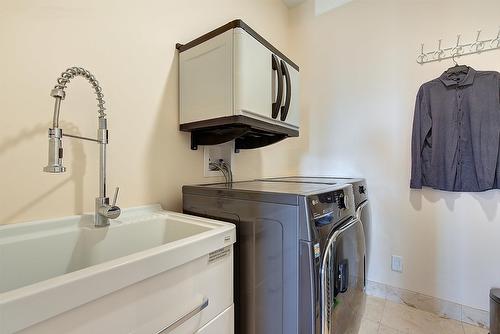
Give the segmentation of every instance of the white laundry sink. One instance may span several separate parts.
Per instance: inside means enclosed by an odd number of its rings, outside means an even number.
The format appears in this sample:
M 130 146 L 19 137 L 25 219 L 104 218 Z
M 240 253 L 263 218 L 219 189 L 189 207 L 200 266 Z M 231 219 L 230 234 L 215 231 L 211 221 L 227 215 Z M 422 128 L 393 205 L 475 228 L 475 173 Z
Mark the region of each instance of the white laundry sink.
M 210 269 L 209 253 L 229 249 L 223 254 L 232 254 L 230 247 L 235 241 L 235 229 L 233 224 L 165 211 L 158 205 L 143 207 L 123 210 L 122 216 L 104 228 L 94 228 L 92 215 L 86 215 L 12 225 L 0 227 L 0 333 L 11 333 L 23 330 L 35 333 L 51 332 L 70 320 L 72 323 L 65 332 L 79 332 L 74 319 L 61 317 L 64 312 L 77 318 L 78 308 L 85 307 L 85 314 L 98 324 L 99 332 L 85 327 L 81 332 L 106 333 L 120 332 L 124 329 L 129 333 L 151 333 L 174 321 L 183 313 L 214 292 L 208 288 L 201 292 L 191 285 L 184 297 L 186 304 L 183 308 L 181 300 L 176 305 L 176 310 L 168 311 L 169 286 L 162 286 L 164 281 L 171 285 L 194 279 Z M 156 318 L 135 316 L 131 304 L 124 308 L 123 299 L 117 300 L 123 289 L 132 286 L 134 293 L 142 293 L 141 289 L 158 289 L 166 294 L 160 302 L 164 313 L 153 312 Z M 216 316 L 232 304 L 232 292 L 221 292 L 216 299 L 220 302 L 218 306 L 212 301 L 210 314 L 199 317 L 191 332 Z M 93 309 L 86 304 L 96 300 L 107 305 L 125 317 L 129 311 L 135 320 L 121 320 L 121 324 L 117 325 L 110 316 L 97 309 L 92 317 Z M 232 289 L 232 275 L 228 277 L 226 271 L 232 271 L 232 261 L 219 268 Z M 176 269 L 189 263 L 191 269 L 183 272 Z M 158 281 L 160 276 L 178 270 L 177 274 L 164 277 Z M 119 331 L 117 326 L 125 326 Z

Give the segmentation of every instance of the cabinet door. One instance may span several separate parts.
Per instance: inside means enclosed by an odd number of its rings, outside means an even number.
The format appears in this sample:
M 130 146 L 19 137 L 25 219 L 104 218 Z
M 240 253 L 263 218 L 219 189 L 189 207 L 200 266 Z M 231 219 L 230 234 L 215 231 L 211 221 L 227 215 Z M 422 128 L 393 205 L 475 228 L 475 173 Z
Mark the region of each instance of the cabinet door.
M 180 117 L 180 124 L 188 123 L 233 115 L 233 32 L 230 30 L 190 49 L 180 53 L 179 57 Z
M 195 334 L 234 334 L 234 307 L 232 304 L 231 306 L 208 323 L 197 331 Z
M 299 104 L 299 85 L 300 81 L 299 72 L 289 64 L 283 61 L 282 65 L 287 67 L 283 71 L 285 85 L 284 83 L 283 101 L 280 113 L 280 119 L 285 123 L 294 127 L 299 128 L 300 121 Z M 289 105 L 287 106 L 286 99 L 289 98 Z M 285 79 L 287 75 L 289 78 Z
M 243 30 L 239 28 L 234 29 L 234 91 L 235 115 L 242 115 L 268 121 L 272 119 L 272 110 L 273 96 L 273 84 L 276 80 L 276 72 L 272 68 L 272 52 Z
M 294 128 L 299 128 L 299 103 L 298 99 L 299 87 L 299 72 L 290 65 L 276 55 L 254 38 L 243 30 L 234 28 L 234 91 L 235 115 L 242 115 L 263 120 L 269 122 Z

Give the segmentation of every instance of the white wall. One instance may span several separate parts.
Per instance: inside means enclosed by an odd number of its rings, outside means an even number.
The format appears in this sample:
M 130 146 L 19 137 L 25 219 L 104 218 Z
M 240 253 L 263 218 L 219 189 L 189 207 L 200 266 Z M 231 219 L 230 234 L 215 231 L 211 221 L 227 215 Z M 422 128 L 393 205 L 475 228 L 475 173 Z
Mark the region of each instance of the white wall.
M 5 224 L 92 211 L 97 191 L 98 144 L 64 139 L 66 174 L 50 175 L 41 172 L 47 161 L 47 130 L 51 124 L 54 100 L 49 94 L 59 74 L 69 66 L 84 66 L 94 73 L 102 85 L 108 110 L 110 134 L 108 179 L 111 192 L 116 185 L 121 186 L 119 204 L 123 207 L 159 202 L 169 209 L 181 210 L 181 185 L 203 182 L 202 172 L 203 150 L 190 151 L 189 134 L 178 132 L 177 61 L 175 43 L 188 41 L 236 18 L 241 18 L 280 48 L 287 52 L 287 31 L 288 9 L 280 0 L 185 0 L 109 1 L 45 0 L 41 1 L 15 0 L 2 0 L 0 6 L 0 125 L 0 224 Z M 94 136 L 97 125 L 97 108 L 94 94 L 85 79 L 77 78 L 70 83 L 61 110 L 61 126 L 67 133 Z M 262 175 L 262 151 L 244 152 L 239 175 Z
M 438 76 L 452 65 L 451 61 L 420 66 L 415 61 L 423 41 L 431 48 L 437 47 L 437 40 L 443 38 L 444 42 L 453 43 L 460 32 L 467 41 L 475 38 L 475 31 L 482 28 L 485 36 L 496 35 L 499 23 L 500 1 L 436 0 L 432 1 L 410 0 L 358 0 L 319 16 L 314 15 L 314 2 L 310 1 L 291 10 L 290 22 L 291 26 L 292 55 L 301 67 L 302 128 L 300 146 L 300 173 L 305 174 L 324 174 L 364 176 L 368 181 L 374 223 L 372 257 L 369 279 L 427 294 L 478 308 L 487 309 L 489 287 L 500 286 L 500 192 L 492 191 L 475 194 L 442 192 L 433 190 L 409 191 L 411 125 L 415 98 L 419 85 Z M 468 64 L 479 70 L 500 70 L 500 52 L 496 51 L 462 59 Z M 402 255 L 404 259 L 404 271 L 401 275 L 390 270 L 390 254 Z

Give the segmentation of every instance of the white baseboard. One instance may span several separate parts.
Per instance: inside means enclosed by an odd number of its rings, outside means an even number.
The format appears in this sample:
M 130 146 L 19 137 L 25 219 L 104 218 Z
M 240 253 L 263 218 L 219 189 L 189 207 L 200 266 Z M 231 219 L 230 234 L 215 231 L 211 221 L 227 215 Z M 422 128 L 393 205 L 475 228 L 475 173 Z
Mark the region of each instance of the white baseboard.
M 436 314 L 441 317 L 459 321 L 484 328 L 488 328 L 489 324 L 489 312 L 484 310 L 475 309 L 468 306 L 459 304 L 434 297 L 411 291 L 394 287 L 384 284 L 372 281 L 368 281 L 366 291 L 368 295 L 385 299 L 398 303 L 405 304 L 411 307 Z

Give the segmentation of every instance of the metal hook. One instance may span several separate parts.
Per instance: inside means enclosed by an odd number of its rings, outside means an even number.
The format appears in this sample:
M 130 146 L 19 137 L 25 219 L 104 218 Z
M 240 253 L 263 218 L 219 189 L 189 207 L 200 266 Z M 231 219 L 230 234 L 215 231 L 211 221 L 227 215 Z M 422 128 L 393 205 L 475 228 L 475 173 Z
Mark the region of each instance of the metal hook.
M 442 39 L 439 40 L 438 50 L 434 53 L 434 57 L 438 60 L 440 60 L 443 54 L 444 54 L 444 50 L 441 49 L 442 41 Z
M 455 58 L 456 56 L 460 56 L 459 55 L 458 53 L 454 53 L 453 55 L 452 53 L 452 61 L 454 62 L 455 66 L 458 66 L 459 65 Z
M 497 37 L 495 39 L 491 40 L 490 45 L 493 49 L 494 46 L 495 48 L 494 43 L 496 43 L 496 48 L 499 48 L 500 46 L 500 27 L 499 30 L 497 34 Z
M 451 54 L 454 55 L 460 55 L 462 52 L 463 48 L 464 47 L 460 45 L 461 35 L 462 34 L 458 34 L 457 36 L 457 40 L 456 45 L 451 51 Z
M 475 49 L 476 52 L 481 52 L 484 48 L 484 41 L 479 41 L 482 30 L 478 30 L 476 40 L 470 47 L 472 49 L 470 50 Z
M 421 46 L 421 53 L 417 58 L 417 62 L 422 65 L 423 64 L 424 64 L 428 57 L 427 56 L 424 52 L 424 43 L 422 43 Z

